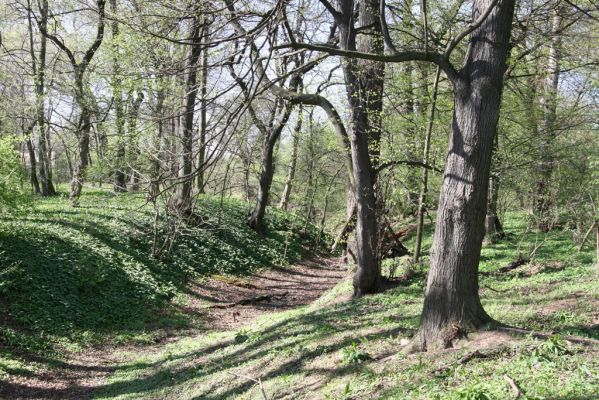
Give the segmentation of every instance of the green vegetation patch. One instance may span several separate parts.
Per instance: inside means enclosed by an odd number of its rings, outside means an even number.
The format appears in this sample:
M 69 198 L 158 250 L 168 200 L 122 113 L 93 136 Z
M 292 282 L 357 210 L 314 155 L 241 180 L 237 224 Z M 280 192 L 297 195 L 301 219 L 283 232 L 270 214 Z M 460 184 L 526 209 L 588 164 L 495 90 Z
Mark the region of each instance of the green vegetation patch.
M 301 258 L 308 248 L 316 248 L 318 230 L 290 213 L 269 209 L 266 218 L 267 231 L 264 237 L 260 237 L 245 224 L 249 204 L 240 201 L 203 196 L 198 199 L 196 211 L 205 223 L 199 228 L 180 221 L 175 224 L 165 219 L 161 208 L 160 213 L 140 195 L 127 194 L 115 196 L 106 191 L 88 189 L 79 208 L 70 208 L 66 198 L 38 199 L 26 213 L 15 216 L 5 215 L 0 222 L 0 302 L 3 306 L 0 342 L 19 348 L 36 351 L 49 346 L 48 342 L 92 343 L 110 334 L 121 341 L 136 338 L 144 342 L 149 326 L 170 325 L 182 326 L 191 317 L 180 312 L 172 301 L 182 292 L 186 282 L 211 274 L 230 275 L 245 275 L 273 265 L 285 265 Z M 164 251 L 175 237 L 170 251 Z M 152 249 L 159 255 L 152 256 Z

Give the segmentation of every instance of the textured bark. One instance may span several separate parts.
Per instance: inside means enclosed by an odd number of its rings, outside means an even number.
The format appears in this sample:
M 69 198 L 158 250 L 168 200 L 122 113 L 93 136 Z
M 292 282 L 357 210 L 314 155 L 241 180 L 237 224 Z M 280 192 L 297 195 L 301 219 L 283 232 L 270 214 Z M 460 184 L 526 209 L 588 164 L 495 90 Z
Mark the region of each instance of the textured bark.
M 202 52 L 200 95 L 200 123 L 199 132 L 197 178 L 198 193 L 204 193 L 205 191 L 204 171 L 205 165 L 205 156 L 207 120 L 207 93 L 208 71 L 208 49 L 207 45 L 209 42 L 209 24 L 208 26 L 205 21 L 202 31 L 203 42 L 204 44 Z
M 33 192 L 36 194 L 40 194 L 40 187 L 36 171 L 37 167 L 37 163 L 36 159 L 35 150 L 32 143 L 30 138 L 26 138 L 26 144 L 28 152 L 30 164 L 30 180 L 32 187 Z
M 137 122 L 139 118 L 140 107 L 144 99 L 143 91 L 139 90 L 135 97 L 132 96 L 130 102 L 130 109 L 128 113 L 128 125 L 127 123 L 129 156 L 128 157 L 131 171 L 129 180 L 130 182 L 130 192 L 137 192 L 139 189 L 140 174 L 139 173 L 137 163 L 140 153 L 138 145 Z
M 500 239 L 504 237 L 504 231 L 498 215 L 498 204 L 500 181 L 499 175 L 491 174 L 489 180 L 489 189 L 487 205 L 487 211 L 485 219 L 485 236 L 484 243 L 488 244 L 493 243 L 496 239 Z
M 73 70 L 75 87 L 74 88 L 74 96 L 80 112 L 78 128 L 78 145 L 77 154 L 78 158 L 72 175 L 70 193 L 70 202 L 73 207 L 78 206 L 78 201 L 82 190 L 85 172 L 89 163 L 89 149 L 91 125 L 91 117 L 93 105 L 87 97 L 91 92 L 87 86 L 86 77 L 87 68 L 97 51 L 103 41 L 105 24 L 105 0 L 97 0 L 98 14 L 98 22 L 95 40 L 85 52 L 81 60 L 77 61 L 73 52 L 67 47 L 62 39 L 55 35 L 48 32 L 46 24 L 39 20 L 38 25 L 43 35 L 54 42 L 67 56 Z M 43 0 L 41 7 L 48 12 L 48 4 L 47 0 Z
M 114 183 L 113 187 L 115 192 L 122 192 L 126 191 L 126 174 L 125 169 L 126 163 L 125 158 L 126 154 L 125 139 L 125 118 L 121 72 L 119 62 L 119 25 L 118 18 L 114 18 L 111 22 L 111 28 L 113 52 L 112 68 L 113 72 L 111 85 L 115 111 L 116 115 L 115 125 L 116 131 L 116 141 Z M 110 0 L 111 13 L 115 16 L 117 15 L 117 0 Z
M 195 45 L 191 47 L 190 52 L 185 68 L 185 94 L 183 124 L 180 134 L 179 140 L 180 146 L 179 183 L 177 185 L 175 193 L 169 200 L 169 207 L 172 211 L 185 215 L 192 213 L 192 204 L 191 195 L 193 183 L 193 124 L 196 100 L 198 90 L 197 83 L 197 72 L 199 59 L 201 55 L 201 42 L 203 21 L 201 17 L 196 15 L 192 22 L 190 37 L 190 41 Z
M 561 33 L 562 17 L 559 9 L 555 8 L 552 12 L 549 51 L 546 73 L 543 82 L 542 94 L 539 100 L 542 114 L 539 129 L 541 137 L 539 160 L 537 167 L 537 181 L 535 185 L 533 197 L 533 211 L 538 229 L 545 232 L 551 229 L 552 225 L 549 214 L 552 205 L 549 190 L 550 182 L 555 163 L 553 151 L 553 145 L 556 135 L 556 115 L 559 78 L 561 43 Z
M 384 63 L 369 60 L 346 58 L 343 63 L 343 68 L 350 111 L 351 125 L 350 136 L 355 196 L 357 207 L 356 230 L 357 252 L 356 256 L 357 268 L 353 281 L 354 291 L 353 296 L 357 297 L 378 291 L 380 284 L 380 264 L 377 256 L 376 179 L 375 166 L 378 162 L 378 150 L 381 128 L 381 123 L 384 69 Z M 340 15 L 338 19 L 340 43 L 344 50 L 355 50 L 366 53 L 383 54 L 383 41 L 379 13 L 379 0 L 363 0 L 358 3 L 358 25 L 364 30 L 358 40 L 354 24 L 354 0 L 339 0 L 338 4 Z
M 420 349 L 432 349 L 451 346 L 453 339 L 465 332 L 476 329 L 492 321 L 483 308 L 478 293 L 478 267 L 484 232 L 487 192 L 493 142 L 495 136 L 507 57 L 514 9 L 514 0 L 499 0 L 487 19 L 472 33 L 464 67 L 454 82 L 455 93 L 452 130 L 440 198 L 422 317 L 417 341 Z M 475 19 L 490 4 L 492 0 L 475 0 L 473 10 Z
M 43 33 L 40 38 L 40 45 L 39 54 L 36 58 L 33 37 L 33 30 L 31 16 L 31 5 L 28 1 L 28 15 L 30 44 L 30 48 L 33 70 L 35 76 L 36 98 L 36 117 L 39 135 L 38 136 L 39 175 L 40 191 L 41 196 L 51 196 L 56 194 L 52 179 L 52 171 L 50 159 L 50 148 L 49 139 L 46 132 L 44 99 L 45 91 L 45 76 L 46 60 L 47 38 Z M 47 1 L 42 1 L 40 6 L 38 23 L 42 32 L 46 30 L 48 15 L 48 6 Z
M 148 199 L 151 201 L 155 201 L 160 191 L 160 183 L 161 161 L 163 153 L 162 149 L 164 133 L 164 107 L 165 93 L 161 85 L 156 94 L 156 107 L 155 112 L 158 119 L 157 121 L 156 134 L 154 141 L 154 148 L 156 153 L 151 158 L 151 179 L 148 194 Z M 159 85 L 162 83 L 160 80 Z
M 248 225 L 258 233 L 264 233 L 264 217 L 270 194 L 270 190 L 274 173 L 274 149 L 282 131 L 286 124 L 290 116 L 293 104 L 287 103 L 279 107 L 276 106 L 275 117 L 267 127 L 259 123 L 257 119 L 253 120 L 262 132 L 263 140 L 261 159 L 261 170 L 259 178 L 259 185 L 257 198 L 255 207 L 248 219 Z M 293 84 L 297 87 L 297 83 Z
M 292 149 L 290 157 L 290 161 L 287 175 L 284 187 L 279 205 L 279 208 L 286 210 L 288 205 L 296 170 L 298 149 L 299 145 L 299 139 L 302 127 L 302 110 L 301 106 L 298 112 L 296 124 L 294 128 L 292 140 Z

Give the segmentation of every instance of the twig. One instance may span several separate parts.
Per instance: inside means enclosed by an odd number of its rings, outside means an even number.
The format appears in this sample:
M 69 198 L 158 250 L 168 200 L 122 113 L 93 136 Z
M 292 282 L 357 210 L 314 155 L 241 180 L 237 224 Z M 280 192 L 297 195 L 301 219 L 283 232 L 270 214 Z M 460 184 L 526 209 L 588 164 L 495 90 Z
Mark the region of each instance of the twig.
M 259 387 L 263 398 L 265 400 L 269 400 L 264 388 L 262 382 L 260 378 L 253 378 L 253 377 L 241 374 L 237 374 L 229 371 L 222 371 L 225 373 L 232 376 L 239 378 L 243 378 L 251 381 L 256 383 Z M 208 360 L 207 362 L 214 365 L 215 366 L 220 367 L 223 365 L 220 365 L 213 361 Z
M 505 293 L 510 291 L 510 289 L 501 290 L 499 289 L 495 289 L 487 285 L 486 285 L 481 286 L 481 287 L 492 291 L 498 293 Z
M 504 378 L 508 383 L 509 383 L 512 388 L 514 392 L 514 399 L 518 399 L 522 396 L 522 392 L 521 390 L 513 379 L 506 374 L 505 373 Z
M 595 220 L 591 227 L 589 229 L 584 236 L 578 250 L 579 252 L 582 251 L 583 248 L 588 238 L 595 227 L 599 222 L 599 220 Z
M 483 353 L 478 350 L 472 352 L 465 355 L 455 362 L 445 366 L 443 366 L 433 371 L 433 374 L 438 375 L 446 372 L 454 365 L 460 364 L 462 365 L 467 363 L 471 360 L 475 358 L 487 358 L 491 356 L 494 352 L 488 353 Z

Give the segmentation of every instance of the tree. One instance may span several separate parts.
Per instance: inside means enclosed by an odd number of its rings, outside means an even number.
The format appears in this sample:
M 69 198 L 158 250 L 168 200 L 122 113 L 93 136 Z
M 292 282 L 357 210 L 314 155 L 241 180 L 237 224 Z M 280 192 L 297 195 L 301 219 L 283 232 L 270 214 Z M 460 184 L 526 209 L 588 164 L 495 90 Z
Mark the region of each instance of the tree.
M 116 141 L 114 181 L 114 192 L 126 192 L 125 154 L 126 156 L 125 137 L 125 117 L 123 95 L 123 85 L 120 64 L 121 61 L 119 55 L 120 47 L 119 24 L 118 17 L 117 0 L 110 0 L 110 5 L 113 18 L 111 22 L 112 46 L 113 56 L 112 77 L 111 81 L 114 103 L 115 115 Z
M 539 133 L 542 138 L 540 145 L 540 155 L 537 170 L 538 176 L 533 195 L 533 209 L 538 229 L 545 232 L 552 228 L 549 213 L 551 202 L 549 188 L 551 177 L 555 165 L 553 146 L 557 134 L 556 117 L 558 88 L 560 73 L 561 45 L 561 35 L 563 16 L 563 6 L 561 10 L 559 1 L 552 8 L 550 13 L 551 19 L 550 32 L 548 33 L 550 37 L 545 75 L 542 80 L 541 93 L 539 100 L 542 115 L 539 128 Z
M 67 47 L 64 41 L 58 36 L 49 32 L 46 24 L 42 20 L 38 20 L 38 26 L 43 35 L 52 41 L 61 50 L 66 54 L 73 70 L 74 78 L 74 96 L 80 112 L 79 120 L 78 139 L 78 159 L 71 178 L 70 199 L 72 206 L 78 206 L 79 198 L 83 187 L 84 177 L 89 161 L 90 134 L 92 122 L 92 104 L 87 97 L 92 95 L 86 80 L 86 75 L 87 69 L 91 61 L 102 42 L 104 37 L 105 19 L 105 0 L 97 0 L 98 23 L 94 41 L 84 53 L 83 58 L 78 62 L 73 51 Z M 48 10 L 48 0 L 42 0 L 42 10 Z
M 42 33 L 47 30 L 48 16 L 48 6 L 47 1 L 42 1 L 40 6 L 38 22 L 41 33 L 39 55 L 36 57 L 33 36 L 33 25 L 31 17 L 32 11 L 30 1 L 28 1 L 28 24 L 30 43 L 30 51 L 32 63 L 33 73 L 35 77 L 36 97 L 36 121 L 39 133 L 38 142 L 40 189 L 41 196 L 51 196 L 56 194 L 52 179 L 52 171 L 50 159 L 49 144 L 49 138 L 46 131 L 45 103 L 45 77 L 46 61 L 47 41 L 46 36 Z M 35 159 L 31 156 L 31 160 Z
M 169 208 L 173 211 L 182 215 L 189 215 L 192 211 L 193 207 L 191 197 L 193 182 L 193 139 L 194 117 L 197 93 L 198 89 L 197 84 L 197 76 L 198 64 L 201 54 L 203 20 L 199 10 L 193 14 L 190 28 L 189 43 L 190 41 L 189 56 L 187 59 L 184 71 L 184 89 L 185 97 L 183 109 L 183 123 L 179 138 L 181 150 L 179 172 L 179 182 L 176 187 L 176 191 L 169 201 Z
M 478 290 L 478 266 L 484 233 L 484 223 L 492 149 L 499 113 L 504 73 L 507 67 L 507 61 L 515 0 L 475 0 L 473 6 L 473 22 L 451 39 L 443 53 L 428 50 L 426 39 L 424 45 L 426 51 L 397 51 L 393 45 L 385 23 L 381 27 L 386 43 L 393 53 L 388 55 L 336 48 L 332 46 L 301 43 L 292 43 L 289 47 L 324 51 L 330 54 L 387 62 L 405 62 L 417 60 L 434 62 L 442 68 L 452 83 L 454 90 L 454 110 L 452 129 L 440 197 L 426 293 L 419 332 L 413 343 L 420 349 L 432 349 L 438 347 L 447 347 L 456 336 L 450 333 L 457 326 L 463 331 L 475 329 L 491 321 L 481 305 Z M 468 34 L 470 42 L 463 66 L 458 72 L 449 60 L 450 54 Z M 322 1 L 328 9 L 332 7 L 327 2 Z M 379 16 L 384 21 L 384 13 Z

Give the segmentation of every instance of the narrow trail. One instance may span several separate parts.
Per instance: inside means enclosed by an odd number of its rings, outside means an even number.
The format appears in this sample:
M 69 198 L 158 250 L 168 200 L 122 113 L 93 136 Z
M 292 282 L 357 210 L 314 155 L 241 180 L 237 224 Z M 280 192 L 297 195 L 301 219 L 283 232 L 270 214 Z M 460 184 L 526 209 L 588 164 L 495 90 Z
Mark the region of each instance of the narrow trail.
M 200 282 L 195 282 L 188 286 L 190 301 L 183 309 L 186 313 L 198 316 L 203 325 L 201 330 L 195 330 L 193 334 L 177 335 L 168 338 L 168 344 L 187 337 L 198 337 L 210 332 L 233 330 L 249 324 L 260 315 L 291 309 L 311 302 L 348 275 L 347 269 L 335 258 L 313 258 L 304 260 L 292 266 L 265 270 L 252 276 L 240 278 L 220 277 L 208 278 Z M 144 346 L 140 345 L 127 345 L 97 349 L 87 349 L 80 353 L 66 354 L 63 359 L 52 359 L 44 357 L 30 356 L 24 357 L 30 365 L 34 365 L 33 372 L 11 374 L 8 382 L 0 381 L 0 399 L 89 399 L 95 391 L 107 384 L 106 379 L 113 373 L 123 368 L 127 361 L 119 357 L 119 353 L 132 350 L 149 354 L 159 351 L 166 341 L 157 344 Z

